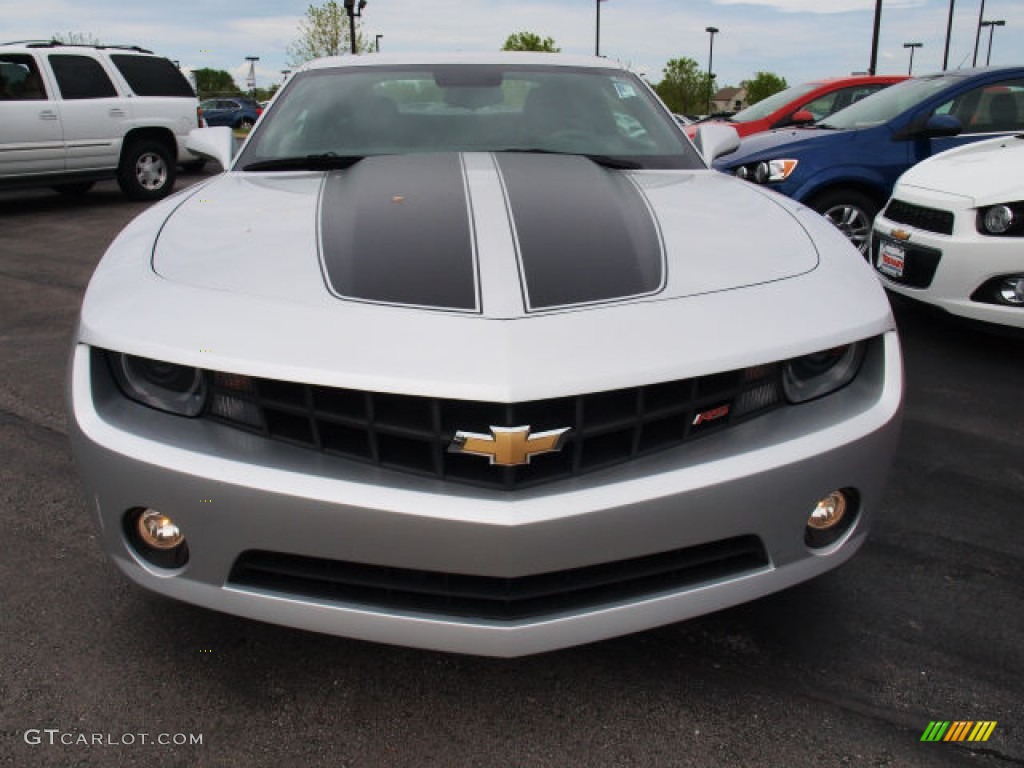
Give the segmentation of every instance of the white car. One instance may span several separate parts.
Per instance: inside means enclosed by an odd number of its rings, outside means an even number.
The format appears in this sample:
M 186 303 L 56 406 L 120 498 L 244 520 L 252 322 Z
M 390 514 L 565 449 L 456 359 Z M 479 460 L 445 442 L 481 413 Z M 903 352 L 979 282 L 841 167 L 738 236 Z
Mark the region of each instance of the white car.
M 871 261 L 887 289 L 940 308 L 952 314 L 989 323 L 1024 328 L 1024 134 L 984 141 L 950 150 L 919 163 L 901 176 L 886 207 L 874 221 Z
M 198 169 L 204 161 L 187 150 L 185 145 L 189 132 L 201 124 L 196 95 L 186 78 L 171 61 L 135 46 L 70 45 L 50 40 L 0 44 L 0 190 L 51 187 L 64 194 L 82 194 L 98 180 L 116 179 L 126 196 L 149 201 L 167 196 L 174 188 L 177 164 Z
M 806 207 L 708 168 L 711 158 L 736 146 L 736 132 L 720 125 L 700 133 L 698 152 L 645 82 L 607 59 L 508 53 L 476 56 L 363 56 L 312 62 L 290 78 L 233 160 L 230 128 L 197 129 L 190 144 L 229 170 L 148 209 L 111 244 L 85 294 L 69 375 L 69 426 L 78 468 L 106 551 L 128 576 L 149 590 L 241 616 L 381 642 L 485 655 L 514 656 L 574 645 L 686 619 L 783 589 L 841 565 L 865 542 L 897 441 L 903 388 L 900 348 L 888 301 L 868 265 L 835 227 Z

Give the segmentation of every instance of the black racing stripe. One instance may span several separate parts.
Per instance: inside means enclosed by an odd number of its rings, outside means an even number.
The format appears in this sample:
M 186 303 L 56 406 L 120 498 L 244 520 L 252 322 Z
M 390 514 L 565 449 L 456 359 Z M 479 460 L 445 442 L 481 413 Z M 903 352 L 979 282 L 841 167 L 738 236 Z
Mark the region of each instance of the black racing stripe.
M 631 180 L 622 172 L 606 169 L 583 157 L 521 154 L 500 154 L 498 160 L 514 222 L 527 295 L 528 309 L 533 310 L 612 300 L 653 293 L 664 284 L 664 263 L 660 234 L 648 206 Z
M 368 157 L 346 170 L 330 173 L 326 180 L 320 209 L 322 258 L 329 286 L 339 296 L 367 301 L 466 311 L 479 310 L 473 235 L 461 159 L 456 153 Z

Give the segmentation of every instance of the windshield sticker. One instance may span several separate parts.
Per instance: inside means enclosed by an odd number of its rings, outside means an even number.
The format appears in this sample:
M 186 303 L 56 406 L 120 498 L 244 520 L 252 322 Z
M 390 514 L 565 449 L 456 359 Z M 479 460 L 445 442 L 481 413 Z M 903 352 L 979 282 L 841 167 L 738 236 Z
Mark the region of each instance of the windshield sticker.
M 615 89 L 620 99 L 625 99 L 634 97 L 637 95 L 634 87 L 631 83 L 624 81 L 616 80 L 613 81 Z

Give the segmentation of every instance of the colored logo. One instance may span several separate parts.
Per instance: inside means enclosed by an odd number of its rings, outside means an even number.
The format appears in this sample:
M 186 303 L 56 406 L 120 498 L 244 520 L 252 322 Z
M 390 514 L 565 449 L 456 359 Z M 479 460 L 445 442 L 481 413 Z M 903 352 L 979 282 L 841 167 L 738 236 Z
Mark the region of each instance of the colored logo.
M 465 453 L 488 457 L 491 465 L 510 466 L 529 464 L 532 456 L 561 450 L 572 428 L 564 428 L 531 434 L 530 426 L 506 428 L 490 426 L 490 435 L 458 431 L 448 449 L 451 453 Z
M 987 742 L 998 722 L 996 721 L 931 721 L 919 741 L 935 742 L 939 741 L 954 742 Z

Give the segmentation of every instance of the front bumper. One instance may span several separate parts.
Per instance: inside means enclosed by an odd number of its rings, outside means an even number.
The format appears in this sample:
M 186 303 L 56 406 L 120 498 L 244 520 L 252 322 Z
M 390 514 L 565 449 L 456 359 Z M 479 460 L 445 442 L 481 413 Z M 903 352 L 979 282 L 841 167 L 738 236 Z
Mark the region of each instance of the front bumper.
M 874 222 L 871 252 L 872 264 L 886 289 L 934 306 L 952 314 L 973 320 L 1024 329 L 1024 308 L 977 299 L 978 290 L 999 276 L 1024 274 L 1024 242 L 1018 237 L 997 237 L 980 235 L 975 229 L 975 209 L 956 210 L 956 220 L 952 235 L 939 234 L 892 221 L 881 212 Z M 880 243 L 894 241 L 890 233 L 901 229 L 911 234 L 903 247 L 908 251 L 908 260 L 921 255 L 929 262 L 927 269 L 917 280 L 909 281 L 882 271 L 878 265 Z M 934 204 L 929 198 L 923 202 Z
M 858 379 L 839 392 L 815 402 L 783 408 L 719 434 L 615 468 L 522 491 L 493 491 L 398 474 L 274 443 L 212 423 L 161 414 L 124 399 L 85 345 L 76 346 L 69 376 L 69 425 L 76 461 L 107 552 L 130 578 L 147 588 L 181 600 L 246 617 L 337 635 L 408 646 L 493 656 L 519 656 L 589 642 L 674 622 L 744 602 L 809 579 L 846 561 L 864 541 L 897 443 L 902 389 L 902 365 L 896 332 L 889 332 L 873 344 Z M 254 552 L 273 552 L 332 562 L 399 569 L 404 572 L 513 580 L 703 547 L 739 537 L 758 540 L 766 556 L 763 564 L 704 576 L 692 583 L 575 606 L 560 606 L 530 617 L 508 619 L 421 610 L 243 584 L 231 577 L 241 556 Z M 157 569 L 138 556 L 124 533 L 124 512 L 143 505 L 173 516 L 187 537 L 191 558 L 181 570 Z M 836 488 L 854 488 L 860 501 L 856 522 L 839 542 L 814 551 L 804 543 L 804 526 L 815 501 Z

